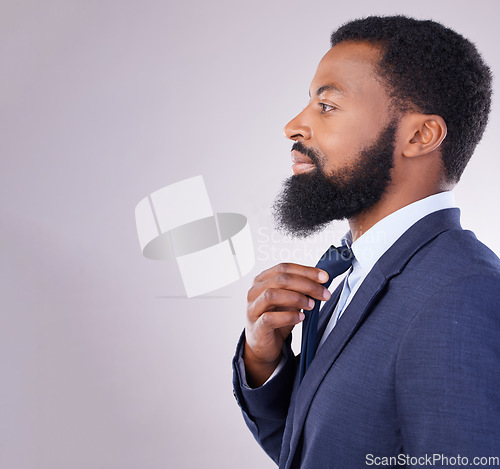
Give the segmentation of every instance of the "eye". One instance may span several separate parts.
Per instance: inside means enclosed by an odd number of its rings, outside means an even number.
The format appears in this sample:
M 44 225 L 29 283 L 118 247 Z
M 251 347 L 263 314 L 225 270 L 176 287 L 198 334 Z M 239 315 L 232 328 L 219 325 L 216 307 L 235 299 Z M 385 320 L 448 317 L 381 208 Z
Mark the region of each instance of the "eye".
M 336 109 L 334 106 L 325 103 L 321 103 L 321 101 L 319 104 L 321 108 L 321 113 L 325 113 L 333 111 Z

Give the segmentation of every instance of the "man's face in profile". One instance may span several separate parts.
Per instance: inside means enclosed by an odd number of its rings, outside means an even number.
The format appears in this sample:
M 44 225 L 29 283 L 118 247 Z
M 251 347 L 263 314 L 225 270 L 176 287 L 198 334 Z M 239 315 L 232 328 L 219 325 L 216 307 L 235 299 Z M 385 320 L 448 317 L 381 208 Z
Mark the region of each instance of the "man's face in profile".
M 286 136 L 295 141 L 292 148 L 293 176 L 286 180 L 282 191 L 275 202 L 274 211 L 278 227 L 283 231 L 294 236 L 303 237 L 317 232 L 332 220 L 354 217 L 376 204 L 383 196 L 391 182 L 391 170 L 393 166 L 397 128 L 397 120 L 391 116 L 389 102 L 385 89 L 376 74 L 374 67 L 380 57 L 379 49 L 366 43 L 345 42 L 334 46 L 324 57 L 319 65 L 310 89 L 311 99 L 306 108 L 284 127 Z

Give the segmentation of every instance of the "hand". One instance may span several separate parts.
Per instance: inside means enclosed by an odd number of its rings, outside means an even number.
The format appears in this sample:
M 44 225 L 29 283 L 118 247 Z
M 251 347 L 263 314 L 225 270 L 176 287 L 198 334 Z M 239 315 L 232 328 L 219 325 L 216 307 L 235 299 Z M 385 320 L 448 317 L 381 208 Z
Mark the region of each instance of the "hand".
M 255 278 L 253 285 L 248 293 L 247 324 L 245 331 L 246 339 L 244 357 L 248 384 L 253 387 L 261 386 L 271 375 L 281 359 L 283 343 L 295 325 L 301 322 L 305 317 L 301 310 L 311 310 L 314 306 L 314 299 L 323 300 L 328 300 L 332 294 L 322 285 L 328 278 L 328 274 L 321 269 L 289 263 L 282 263 L 263 272 Z

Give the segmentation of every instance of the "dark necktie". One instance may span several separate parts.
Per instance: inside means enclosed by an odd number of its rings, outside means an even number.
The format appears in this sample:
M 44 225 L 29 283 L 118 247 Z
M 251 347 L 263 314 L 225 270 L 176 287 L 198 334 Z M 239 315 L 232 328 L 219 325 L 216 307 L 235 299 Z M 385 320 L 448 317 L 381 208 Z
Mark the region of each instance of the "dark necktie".
M 306 316 L 303 322 L 301 351 L 301 355 L 299 369 L 299 383 L 301 382 L 307 369 L 312 361 L 316 350 L 316 337 L 317 333 L 319 312 L 321 300 L 315 300 L 315 307 L 310 311 L 304 311 Z M 352 251 L 347 246 L 343 245 L 337 248 L 332 245 L 323 255 L 318 262 L 316 267 L 326 271 L 329 275 L 328 281 L 322 284 L 325 288 L 329 287 L 335 277 L 340 275 L 348 270 L 352 263 L 353 259 Z

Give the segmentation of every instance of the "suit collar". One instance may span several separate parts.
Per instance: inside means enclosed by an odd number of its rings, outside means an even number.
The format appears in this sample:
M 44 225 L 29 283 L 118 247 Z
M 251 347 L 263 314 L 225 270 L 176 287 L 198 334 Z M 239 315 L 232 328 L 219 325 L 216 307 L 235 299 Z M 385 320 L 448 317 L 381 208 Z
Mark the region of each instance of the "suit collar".
M 419 221 L 404 233 L 394 244 L 381 258 L 379 262 L 382 273 L 389 278 L 401 272 L 414 254 L 440 234 L 445 231 L 454 230 L 461 230 L 460 219 L 460 211 L 457 207 L 438 211 L 430 214 Z
M 404 233 L 380 259 L 375 265 L 363 282 L 353 299 L 322 346 L 317 353 L 295 393 L 292 422 L 293 422 L 290 440 L 290 453 L 285 467 L 291 467 L 295 452 L 299 444 L 305 420 L 313 398 L 320 384 L 346 345 L 362 324 L 371 311 L 373 305 L 391 278 L 401 273 L 406 265 L 416 252 L 443 232 L 453 229 L 461 229 L 459 219 L 460 213 L 458 209 L 454 208 L 437 211 L 423 218 Z
M 350 246 L 355 256 L 355 266 L 354 271 L 359 270 L 361 275 L 368 273 L 382 256 L 405 232 L 419 221 L 428 215 L 437 211 L 456 207 L 453 193 L 449 191 L 432 195 L 407 205 L 391 213 L 376 223 L 367 231 L 350 244 Z M 352 240 L 352 234 L 348 231 L 347 237 Z

